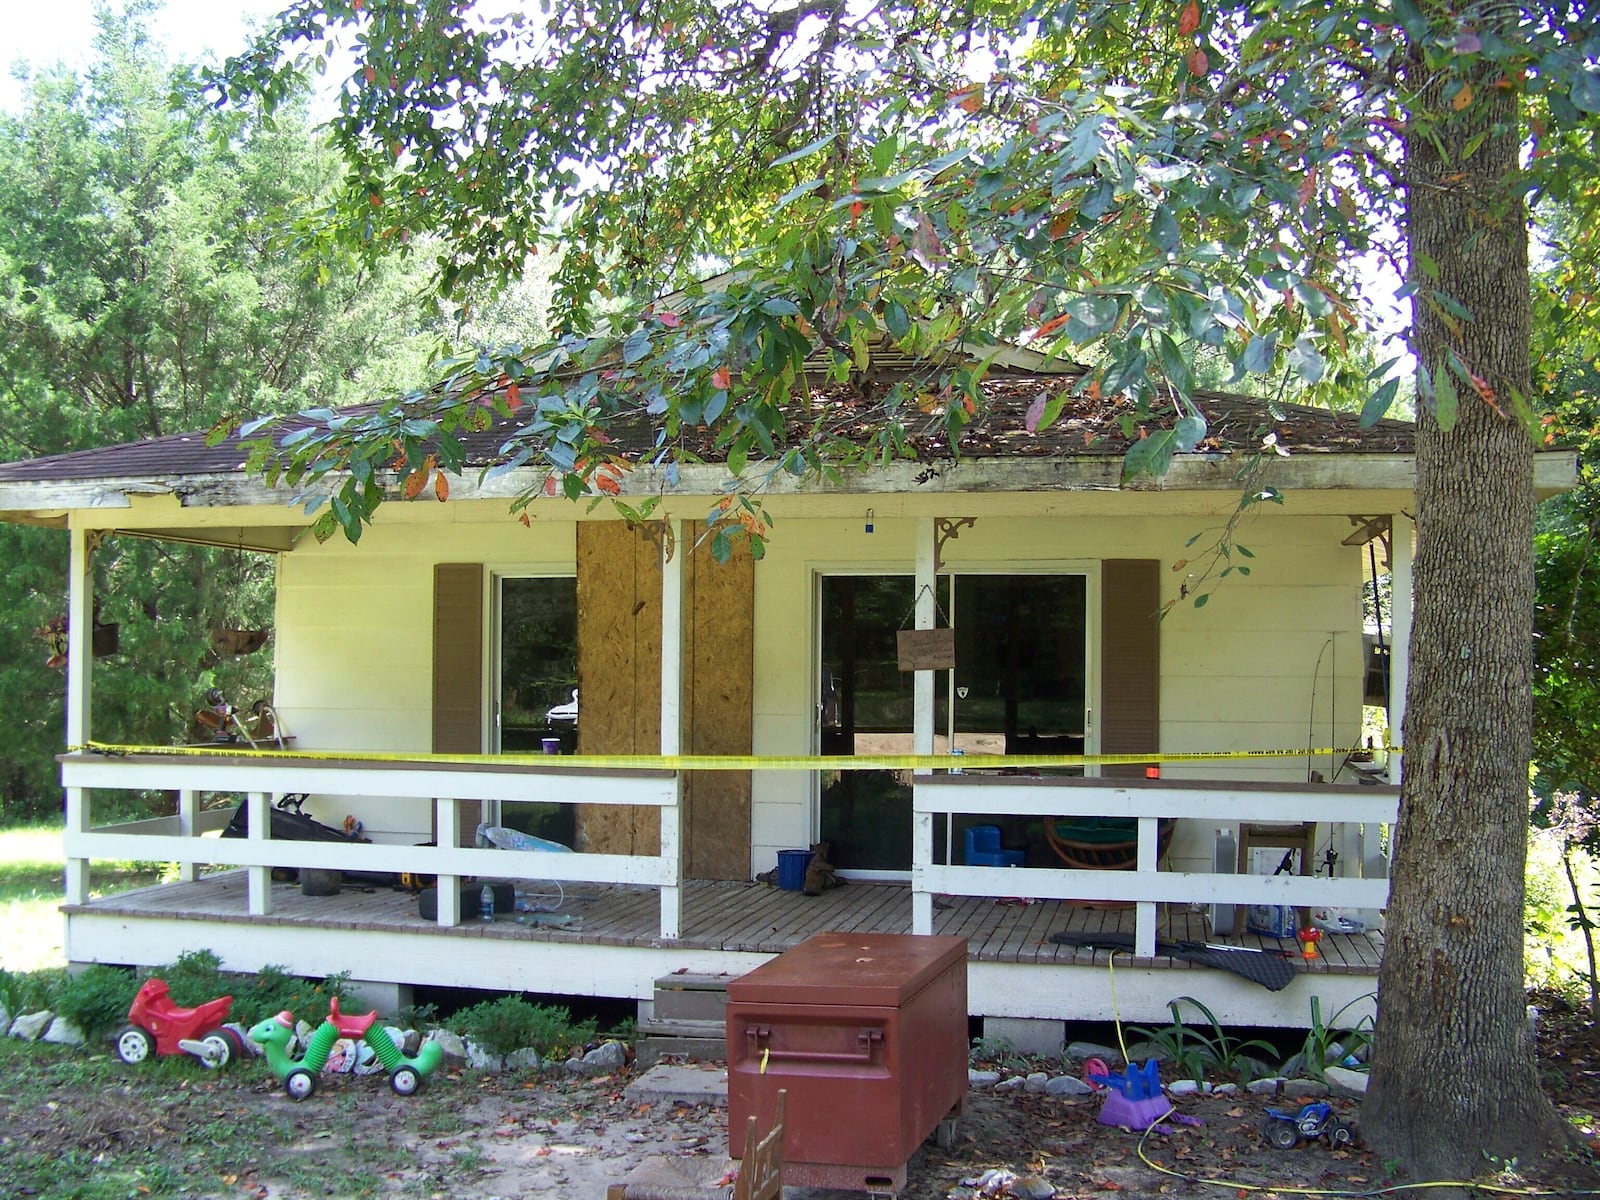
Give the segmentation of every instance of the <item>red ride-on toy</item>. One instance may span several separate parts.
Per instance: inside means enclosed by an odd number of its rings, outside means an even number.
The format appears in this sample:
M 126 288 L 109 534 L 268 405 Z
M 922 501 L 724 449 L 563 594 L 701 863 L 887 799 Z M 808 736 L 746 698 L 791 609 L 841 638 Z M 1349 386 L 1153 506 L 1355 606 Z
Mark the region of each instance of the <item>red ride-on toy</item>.
M 238 1033 L 224 1024 L 231 1010 L 232 995 L 217 998 L 192 1008 L 182 1008 L 171 1002 L 169 984 L 158 978 L 151 978 L 141 986 L 129 1010 L 127 1024 L 115 1034 L 117 1056 L 129 1065 L 144 1061 L 153 1053 L 163 1055 L 186 1053 L 194 1055 L 208 1070 L 224 1066 L 244 1054 L 244 1045 Z

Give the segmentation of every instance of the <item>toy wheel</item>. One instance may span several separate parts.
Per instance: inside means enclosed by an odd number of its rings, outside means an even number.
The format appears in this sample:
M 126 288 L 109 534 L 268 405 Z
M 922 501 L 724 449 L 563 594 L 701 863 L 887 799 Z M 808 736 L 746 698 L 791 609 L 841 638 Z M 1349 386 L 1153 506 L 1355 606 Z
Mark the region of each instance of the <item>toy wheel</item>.
M 401 1096 L 409 1096 L 415 1094 L 421 1086 L 422 1078 L 417 1069 L 408 1065 L 402 1065 L 392 1073 L 389 1080 L 390 1086 L 394 1093 Z
M 1336 1147 L 1350 1146 L 1354 1139 L 1353 1130 L 1339 1119 L 1330 1117 L 1325 1132 L 1331 1144 Z
M 314 1094 L 317 1084 L 316 1078 L 307 1068 L 297 1067 L 290 1070 L 283 1082 L 284 1090 L 289 1097 L 297 1101 L 304 1100 Z
M 118 1031 L 115 1037 L 115 1046 L 118 1057 L 124 1062 L 130 1064 L 137 1064 L 149 1058 L 154 1051 L 154 1043 L 150 1034 L 140 1026 L 128 1025 Z
M 243 1042 L 233 1030 L 221 1026 L 205 1033 L 201 1039 L 208 1052 L 200 1059 L 207 1070 L 227 1066 L 244 1056 Z
M 936 1125 L 934 1133 L 934 1140 L 937 1147 L 942 1150 L 951 1150 L 955 1144 L 958 1130 L 958 1121 L 954 1118 L 945 1118 Z
M 1298 1145 L 1300 1138 L 1299 1132 L 1293 1122 L 1277 1118 L 1268 1117 L 1263 1122 L 1261 1129 L 1263 1136 L 1279 1149 L 1291 1149 Z

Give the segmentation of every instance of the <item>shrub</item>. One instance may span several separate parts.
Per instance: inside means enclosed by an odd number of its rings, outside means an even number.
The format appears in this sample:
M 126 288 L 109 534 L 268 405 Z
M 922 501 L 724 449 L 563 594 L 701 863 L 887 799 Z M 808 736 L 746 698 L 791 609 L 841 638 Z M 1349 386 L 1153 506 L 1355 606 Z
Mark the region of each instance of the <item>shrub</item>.
M 15 973 L 0 968 L 0 1004 L 14 1017 L 25 1013 L 54 1008 L 54 1001 L 67 979 L 65 971 L 61 969 Z
M 219 956 L 207 949 L 181 954 L 175 962 L 150 972 L 168 983 L 174 1003 L 190 1007 L 223 995 L 234 996 L 229 1019 L 247 1027 L 285 1010 L 314 1025 L 327 1014 L 331 997 L 338 996 L 342 1003 L 350 999 L 348 972 L 332 976 L 320 982 L 289 974 L 282 966 L 267 965 L 256 976 L 222 971 Z
M 66 981 L 54 1003 L 54 1011 L 77 1027 L 91 1043 L 108 1039 L 126 1022 L 128 1010 L 138 988 L 138 982 L 131 970 L 96 964 L 88 967 Z
M 583 1045 L 595 1036 L 596 1022 L 592 1018 L 574 1024 L 570 1010 L 560 1007 L 535 1005 L 519 996 L 507 995 L 460 1010 L 446 1022 L 446 1027 L 497 1054 L 507 1054 L 519 1049 L 533 1047 L 543 1057 Z

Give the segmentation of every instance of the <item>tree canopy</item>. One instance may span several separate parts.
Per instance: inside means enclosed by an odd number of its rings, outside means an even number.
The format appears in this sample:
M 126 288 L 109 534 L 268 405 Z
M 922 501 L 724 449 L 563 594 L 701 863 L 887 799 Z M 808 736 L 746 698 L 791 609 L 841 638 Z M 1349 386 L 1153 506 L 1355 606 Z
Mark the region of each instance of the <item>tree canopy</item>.
M 420 318 L 423 279 L 380 261 L 302 260 L 287 249 L 271 219 L 326 191 L 338 174 L 336 159 L 309 134 L 302 106 L 286 109 L 272 125 L 239 110 L 217 111 L 203 101 L 193 69 L 170 63 L 148 37 L 149 4 L 102 15 L 92 64 L 84 77 L 49 66 L 32 75 L 21 112 L 0 118 L 0 459 L 7 460 L 204 429 L 235 411 L 292 411 L 311 400 L 401 389 L 417 381 L 434 342 Z M 118 538 L 103 543 L 94 562 L 101 621 L 120 626 L 120 654 L 97 670 L 96 709 L 105 731 L 133 741 L 166 742 L 184 726 L 209 686 L 223 686 L 237 704 L 249 703 L 270 686 L 270 664 L 218 655 L 207 646 L 211 625 L 268 626 L 271 618 L 271 563 L 257 556 Z M 62 749 L 62 678 L 44 665 L 51 651 L 35 634 L 66 613 L 66 553 L 60 538 L 47 531 L 0 524 L 0 684 L 9 700 L 0 710 L 0 800 L 8 816 L 55 811 L 60 799 L 54 757 Z
M 1366 371 L 1349 352 L 1366 323 L 1359 293 L 1363 255 L 1388 255 L 1405 281 L 1418 410 L 1416 609 L 1406 727 L 1407 762 L 1379 1004 L 1380 1045 L 1362 1133 L 1417 1176 L 1444 1179 L 1562 1141 L 1522 1035 L 1520 909 L 1531 720 L 1532 452 L 1545 406 L 1531 368 L 1527 204 L 1546 197 L 1593 217 L 1595 137 L 1600 130 L 1600 25 L 1583 0 L 1515 5 L 1424 0 L 884 4 L 581 0 L 488 21 L 449 1 L 302 0 L 215 84 L 225 100 L 276 99 L 342 43 L 354 58 L 331 129 L 348 165 L 336 203 L 301 226 L 319 244 L 365 254 L 439 233 L 438 283 L 446 292 L 514 275 L 532 252 L 561 251 L 555 338 L 544 344 L 481 348 L 450 363 L 440 384 L 357 418 L 324 413 L 257 463 L 333 492 L 320 532 L 356 537 L 390 487 L 460 462 L 453 435 L 498 416 L 513 423 L 503 464 L 544 467 L 551 493 L 625 492 L 627 467 L 609 448 L 607 429 L 644 415 L 661 428 L 654 459 L 671 467 L 709 435 L 747 490 L 775 469 L 805 474 L 904 453 L 907 422 L 935 418 L 957 433 L 981 404 L 986 349 L 1016 342 L 1088 366 L 1068 387 L 1114 406 L 1136 430 L 1126 470 L 1159 472 L 1208 434 L 1191 396 L 1195 354 L 1207 348 L 1268 402 L 1356 391 L 1370 421 L 1397 396 L 1399 353 Z M 817 354 L 871 403 L 870 428 L 840 430 L 807 404 L 802 361 Z M 881 334 L 928 368 L 881 390 L 870 386 L 872 352 Z M 1026 420 L 1048 426 L 1064 400 L 1046 397 Z M 958 344 L 977 349 L 977 365 L 937 353 Z M 385 474 L 397 441 L 406 451 L 397 479 Z

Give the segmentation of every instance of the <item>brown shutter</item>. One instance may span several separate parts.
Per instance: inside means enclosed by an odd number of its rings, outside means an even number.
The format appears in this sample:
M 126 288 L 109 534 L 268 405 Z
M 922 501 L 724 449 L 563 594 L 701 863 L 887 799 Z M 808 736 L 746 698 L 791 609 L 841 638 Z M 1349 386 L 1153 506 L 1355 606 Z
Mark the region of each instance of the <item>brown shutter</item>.
M 1107 560 L 1102 563 L 1101 636 L 1102 691 L 1100 721 L 1100 751 L 1107 754 L 1127 754 L 1159 751 L 1160 643 L 1160 563 L 1155 560 Z M 1107 777 L 1141 777 L 1144 771 L 1144 763 L 1103 768 Z
M 433 627 L 433 753 L 476 754 L 483 750 L 483 621 L 484 569 L 481 563 L 439 564 L 435 566 Z M 480 801 L 460 803 L 459 822 L 463 845 L 472 846 L 480 814 Z

